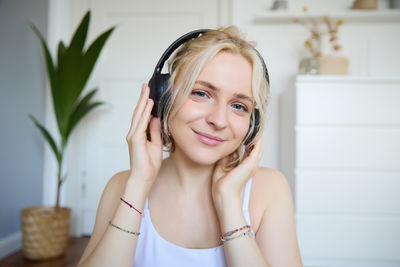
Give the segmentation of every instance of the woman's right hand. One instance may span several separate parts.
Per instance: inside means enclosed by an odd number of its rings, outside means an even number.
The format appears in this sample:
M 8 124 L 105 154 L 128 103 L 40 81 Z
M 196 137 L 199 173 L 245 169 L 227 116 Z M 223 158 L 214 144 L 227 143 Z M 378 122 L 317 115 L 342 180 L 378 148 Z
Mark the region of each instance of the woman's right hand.
M 143 84 L 141 94 L 134 112 L 133 115 L 130 129 L 126 137 L 129 149 L 130 163 L 130 174 L 129 178 L 139 182 L 144 182 L 150 188 L 156 177 L 160 168 L 162 160 L 162 144 L 159 118 L 151 117 L 151 111 L 154 104 L 153 100 L 149 98 L 149 93 L 150 89 L 147 84 Z M 150 122 L 150 134 L 151 140 L 148 141 L 146 131 L 146 130 Z

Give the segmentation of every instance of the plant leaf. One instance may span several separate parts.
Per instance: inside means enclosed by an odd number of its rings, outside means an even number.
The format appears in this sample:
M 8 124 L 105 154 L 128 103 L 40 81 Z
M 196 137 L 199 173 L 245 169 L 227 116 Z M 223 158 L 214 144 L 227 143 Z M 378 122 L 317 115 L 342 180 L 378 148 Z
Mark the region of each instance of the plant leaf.
M 58 47 L 58 62 L 57 60 L 58 66 L 62 66 L 64 61 L 65 56 L 67 52 L 67 50 L 63 42 L 61 41 L 60 40 Z
M 46 140 L 49 144 L 53 151 L 58 162 L 60 163 L 61 157 L 60 153 L 59 153 L 58 149 L 54 140 L 50 134 L 36 119 L 33 115 L 29 114 L 28 115 L 35 124 L 39 129 Z
M 97 102 L 89 103 L 92 98 L 97 91 L 97 88 L 91 91 L 84 96 L 78 103 L 75 108 L 70 117 L 70 119 L 66 133 L 66 138 L 69 138 L 68 137 L 74 128 L 83 117 L 91 110 L 95 107 L 104 103 L 100 102 Z
M 90 19 L 90 11 L 87 11 L 87 12 L 84 17 L 81 21 L 77 29 L 74 34 L 70 44 L 68 53 L 71 54 L 81 54 L 82 51 L 87 37 L 87 35 Z
M 105 43 L 115 28 L 116 27 L 113 27 L 108 30 L 102 33 L 89 47 L 84 55 L 83 61 L 82 64 L 82 70 L 84 74 L 85 77 L 87 77 L 84 83 L 86 83 L 87 79 L 90 75 L 92 71 L 100 53 Z
M 62 109 L 62 115 L 65 122 L 61 131 L 62 136 L 68 136 L 68 129 L 70 124 L 69 120 L 77 100 L 82 92 L 89 78 L 95 63 L 100 53 L 102 48 L 112 31 L 113 28 L 98 37 L 89 48 L 92 61 L 88 64 L 84 53 L 67 47 L 67 54 L 65 58 L 63 66 L 59 66 L 58 73 L 61 99 L 60 97 Z M 79 40 L 79 38 L 86 38 L 86 34 L 81 34 L 82 30 L 77 30 L 73 39 L 82 44 L 86 40 Z M 87 15 L 86 19 L 83 20 L 77 29 L 82 29 L 84 28 L 83 24 L 88 23 L 89 15 Z
M 87 113 L 91 111 L 95 107 L 103 104 L 103 102 L 94 102 L 89 104 L 88 104 L 84 106 L 84 107 L 79 114 L 80 115 L 76 115 L 77 119 L 74 122 L 73 126 L 71 126 L 69 133 L 68 131 L 68 136 L 72 131 L 73 129 L 83 117 L 85 117 Z
M 43 50 L 45 55 L 47 69 L 50 85 L 53 100 L 53 104 L 55 112 L 57 122 L 59 129 L 62 129 L 63 123 L 63 119 L 62 112 L 60 104 L 60 96 L 59 92 L 57 75 L 56 74 L 57 70 L 54 64 L 48 48 L 45 42 L 43 37 L 37 28 L 32 24 L 30 24 L 31 27 L 40 40 L 42 45 Z
M 60 44 L 58 54 L 61 55 L 59 62 L 57 73 L 59 88 L 61 107 L 61 112 L 64 122 L 63 126 L 60 130 L 61 136 L 66 136 L 67 129 L 74 104 L 79 96 L 84 87 L 81 68 L 81 63 L 83 59 L 83 48 L 86 41 L 90 18 L 90 11 L 88 11 L 80 23 L 73 36 L 69 47 L 66 47 Z

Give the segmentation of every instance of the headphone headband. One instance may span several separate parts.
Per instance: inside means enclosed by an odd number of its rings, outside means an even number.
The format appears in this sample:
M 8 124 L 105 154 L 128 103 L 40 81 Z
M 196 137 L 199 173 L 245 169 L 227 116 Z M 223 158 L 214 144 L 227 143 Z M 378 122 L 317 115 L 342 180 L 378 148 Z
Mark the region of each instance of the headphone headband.
M 173 42 L 165 51 L 162 55 L 157 64 L 154 71 L 153 75 L 156 74 L 161 74 L 161 72 L 165 63 L 174 51 L 184 43 L 192 39 L 197 37 L 202 34 L 208 32 L 213 31 L 215 30 L 209 29 L 198 29 L 185 34 Z M 270 83 L 268 70 L 267 69 L 265 62 L 262 57 L 258 50 L 254 48 L 255 53 L 256 52 L 262 63 L 265 75 L 266 81 L 267 79 L 268 84 Z
M 214 31 L 210 29 L 199 29 L 190 32 L 182 36 L 172 43 L 165 51 L 159 60 L 154 71 L 154 73 L 161 73 L 162 70 L 165 63 L 174 51 L 180 46 L 184 43 L 192 39 L 197 37 L 205 32 Z

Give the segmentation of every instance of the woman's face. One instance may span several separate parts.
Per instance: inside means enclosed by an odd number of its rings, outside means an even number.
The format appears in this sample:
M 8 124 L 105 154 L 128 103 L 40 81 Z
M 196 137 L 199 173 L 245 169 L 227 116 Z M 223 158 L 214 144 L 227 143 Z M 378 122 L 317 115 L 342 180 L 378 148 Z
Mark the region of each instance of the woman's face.
M 175 153 L 182 153 L 188 158 L 197 164 L 208 165 L 214 164 L 220 159 L 229 155 L 237 149 L 248 131 L 250 118 L 254 105 L 252 93 L 252 66 L 243 56 L 226 52 L 221 52 L 214 57 L 209 63 L 204 66 L 189 96 L 173 118 L 170 119 L 169 128 L 175 144 Z

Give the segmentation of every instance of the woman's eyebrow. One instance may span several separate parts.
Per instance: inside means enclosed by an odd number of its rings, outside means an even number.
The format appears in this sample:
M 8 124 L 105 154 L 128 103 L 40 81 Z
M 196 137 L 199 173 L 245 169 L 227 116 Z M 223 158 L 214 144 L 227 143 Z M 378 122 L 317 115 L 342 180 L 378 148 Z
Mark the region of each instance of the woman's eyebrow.
M 194 83 L 197 84 L 199 84 L 209 88 L 210 89 L 214 91 L 218 91 L 220 89 L 218 88 L 212 84 L 206 81 L 198 80 Z M 254 100 L 250 97 L 244 94 L 236 93 L 233 95 L 237 98 L 248 101 L 252 103 L 254 103 Z
M 208 82 L 200 80 L 196 80 L 195 83 L 195 84 L 197 83 L 206 87 L 207 87 L 212 90 L 217 91 L 218 89 L 217 87 Z

